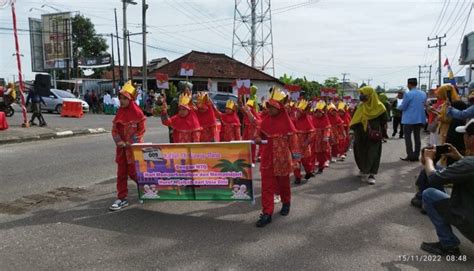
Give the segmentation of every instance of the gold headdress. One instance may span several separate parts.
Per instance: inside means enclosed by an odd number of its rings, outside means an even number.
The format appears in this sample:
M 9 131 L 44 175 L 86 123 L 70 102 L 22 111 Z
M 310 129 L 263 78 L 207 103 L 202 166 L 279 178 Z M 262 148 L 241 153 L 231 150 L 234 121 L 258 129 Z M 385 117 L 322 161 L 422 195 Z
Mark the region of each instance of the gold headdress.
M 204 105 L 208 104 L 209 98 L 208 94 L 205 92 L 198 92 L 197 97 L 197 101 L 198 105 Z
M 297 103 L 297 108 L 302 111 L 305 111 L 309 104 L 307 100 L 303 99 L 301 100 Z
M 122 88 L 121 92 L 119 93 L 125 96 L 129 99 L 131 100 L 135 100 L 137 95 L 137 93 L 136 89 L 133 85 L 131 81 L 128 81 Z
M 229 99 L 230 100 L 227 100 L 226 104 L 226 108 L 228 109 L 235 110 L 235 106 L 236 106 L 235 102 L 233 100 Z
M 179 96 L 179 106 L 183 106 L 184 107 L 189 108 L 190 104 L 192 100 L 191 95 L 184 93 Z

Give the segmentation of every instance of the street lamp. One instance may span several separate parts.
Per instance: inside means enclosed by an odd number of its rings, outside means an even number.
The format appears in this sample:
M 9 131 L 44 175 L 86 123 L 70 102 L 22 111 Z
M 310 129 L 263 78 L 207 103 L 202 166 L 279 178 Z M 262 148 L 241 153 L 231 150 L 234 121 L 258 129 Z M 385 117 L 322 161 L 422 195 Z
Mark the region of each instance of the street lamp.
M 124 82 L 128 82 L 128 61 L 127 34 L 128 36 L 127 24 L 126 17 L 127 19 L 126 12 L 128 4 L 135 5 L 138 3 L 132 0 L 122 0 L 123 6 L 123 39 L 124 61 L 123 74 Z
M 48 4 L 43 4 L 41 7 L 41 8 L 48 7 L 52 9 L 53 9 L 58 12 L 63 12 L 61 10 L 55 7 Z

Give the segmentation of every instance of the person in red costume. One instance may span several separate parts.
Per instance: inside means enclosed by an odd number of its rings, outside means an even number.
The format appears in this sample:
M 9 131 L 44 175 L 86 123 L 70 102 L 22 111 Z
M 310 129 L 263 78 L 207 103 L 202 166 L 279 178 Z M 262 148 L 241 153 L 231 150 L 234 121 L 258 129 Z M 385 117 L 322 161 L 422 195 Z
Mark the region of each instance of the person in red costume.
M 331 141 L 331 150 L 332 158 L 331 162 L 336 162 L 336 160 L 341 154 L 341 147 L 340 147 L 343 143 L 345 136 L 344 126 L 344 122 L 338 114 L 336 106 L 332 103 L 329 103 L 327 107 L 328 111 L 328 117 L 331 124 L 331 134 L 332 132 Z
M 312 174 L 313 168 L 311 143 L 314 138 L 315 127 L 313 125 L 312 120 L 307 111 L 309 103 L 303 99 L 294 104 L 293 109 L 292 120 L 297 132 L 298 138 L 298 145 L 302 155 L 301 162 L 296 166 L 294 170 L 295 180 L 295 184 L 301 184 L 302 175 L 301 172 L 301 166 L 303 166 L 305 171 L 305 179 L 308 180 L 315 175 Z
M 221 121 L 221 132 L 220 136 L 221 142 L 237 141 L 241 140 L 241 130 L 240 132 L 241 123 L 236 111 L 237 107 L 233 100 L 228 100 L 226 104 L 226 109 L 225 113 L 221 113 L 216 110 L 218 117 Z
M 199 92 L 197 96 L 197 109 L 196 113 L 200 124 L 203 129 L 200 138 L 200 142 L 219 142 L 219 133 L 217 128 L 217 124 L 216 111 L 207 93 Z
M 331 124 L 327 115 L 325 111 L 326 105 L 325 101 L 320 101 L 316 103 L 314 110 L 313 123 L 315 128 L 314 149 L 314 155 L 318 165 L 318 169 L 317 174 L 321 174 L 326 166 L 330 158 L 331 148 L 330 142 L 331 134 Z
M 167 106 L 166 102 L 163 102 L 162 109 L 162 113 L 161 118 L 163 125 L 171 127 L 173 130 L 172 136 L 173 138 L 173 143 L 181 143 L 200 142 L 200 138 L 202 129 L 197 115 L 191 104 L 192 100 L 190 95 L 186 93 L 179 95 L 178 114 L 170 118 L 167 112 Z
M 267 144 L 261 145 L 262 151 L 261 162 L 260 167 L 262 183 L 262 204 L 263 210 L 256 224 L 257 227 L 264 227 L 271 222 L 274 209 L 274 195 L 277 190 L 280 194 L 283 205 L 279 213 L 283 216 L 288 216 L 290 209 L 291 196 L 289 175 L 293 170 L 295 160 L 299 160 L 301 157 L 298 147 L 296 130 L 285 108 L 284 103 L 287 97 L 281 90 L 274 88 L 269 99 L 267 106 L 268 113 L 263 117 L 255 140 L 257 144 L 262 143 L 262 140 L 268 140 Z
M 243 113 L 243 122 L 244 126 L 243 133 L 243 140 L 254 140 L 253 136 L 255 135 L 261 120 L 260 114 L 255 110 L 258 106 L 255 99 L 249 99 L 246 104 L 242 109 Z M 252 164 L 256 164 L 256 144 L 251 144 L 252 158 Z
M 136 95 L 136 91 L 129 80 L 123 87 L 119 94 L 120 106 L 114 119 L 113 118 L 112 136 L 116 144 L 116 161 L 118 169 L 117 170 L 117 200 L 108 208 L 112 211 L 119 210 L 129 205 L 127 198 L 128 194 L 127 180 L 129 176 L 132 180 L 136 181 L 136 172 L 133 155 L 131 148 L 131 144 L 136 143 L 142 143 L 145 132 L 145 126 L 146 118 L 141 109 L 135 104 Z
M 343 102 L 338 103 L 338 113 L 340 117 L 343 121 L 344 135 L 345 135 L 343 140 L 339 143 L 340 153 L 341 160 L 345 160 L 346 156 L 347 156 L 347 152 L 350 146 L 350 132 L 349 134 L 350 128 L 349 128 L 351 121 L 351 115 L 350 115 L 348 106 Z

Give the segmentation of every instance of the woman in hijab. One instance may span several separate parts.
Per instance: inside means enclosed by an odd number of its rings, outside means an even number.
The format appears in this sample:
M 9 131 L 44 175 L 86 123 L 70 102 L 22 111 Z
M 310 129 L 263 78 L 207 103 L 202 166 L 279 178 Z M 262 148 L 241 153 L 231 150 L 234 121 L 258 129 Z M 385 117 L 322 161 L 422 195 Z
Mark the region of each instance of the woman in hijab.
M 365 181 L 372 185 L 376 182 L 375 176 L 378 172 L 382 150 L 382 141 L 383 137 L 382 132 L 387 123 L 387 119 L 386 108 L 379 100 L 377 95 L 372 87 L 367 86 L 359 89 L 361 102 L 358 106 L 351 121 L 350 127 L 354 132 L 354 154 L 356 163 L 360 171 L 360 176 L 364 182 Z
M 439 130 L 438 128 L 439 136 L 439 141 L 440 145 L 446 143 L 447 136 L 452 119 L 447 115 L 448 104 L 461 100 L 456 90 L 453 86 L 449 84 L 445 84 L 438 88 L 436 94 L 437 98 L 444 101 L 439 112 Z

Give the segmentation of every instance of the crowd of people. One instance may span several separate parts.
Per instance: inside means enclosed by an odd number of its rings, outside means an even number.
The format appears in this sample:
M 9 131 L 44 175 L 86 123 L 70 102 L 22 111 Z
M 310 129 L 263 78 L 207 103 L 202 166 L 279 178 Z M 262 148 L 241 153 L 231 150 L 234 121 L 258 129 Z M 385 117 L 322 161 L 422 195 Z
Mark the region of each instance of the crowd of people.
M 360 89 L 359 104 L 354 108 L 337 99 L 318 98 L 307 100 L 303 97 L 293 101 L 288 94 L 277 88 L 270 88 L 268 98 L 259 106 L 256 96 L 240 97 L 238 102 L 228 100 L 224 112 L 220 112 L 206 92 L 199 92 L 194 98 L 189 86 L 185 88 L 170 107 L 167 98 L 162 96 L 158 101 L 162 124 L 170 128 L 170 142 L 180 143 L 197 142 L 225 142 L 243 140 L 252 140 L 252 163 L 260 162 L 262 189 L 262 213 L 255 226 L 263 227 L 272 222 L 275 203 L 281 202 L 280 215 L 285 216 L 290 213 L 291 199 L 290 174 L 294 174 L 294 184 L 299 185 L 324 171 L 332 163 L 344 160 L 352 146 L 361 180 L 371 185 L 375 184 L 380 165 L 384 139 L 388 137 L 388 123 L 393 116 L 393 137 L 397 135 L 405 140 L 407 156 L 400 159 L 411 162 L 421 160 L 423 167 L 416 184 L 419 189 L 411 203 L 422 209 L 432 220 L 439 238 L 439 242 L 422 244 L 421 249 L 436 254 L 459 254 L 459 240 L 453 233 L 450 225 L 454 225 L 473 242 L 474 240 L 474 157 L 469 157 L 474 151 L 474 120 L 466 121 L 473 116 L 473 106 L 462 106 L 456 88 L 450 85 L 440 86 L 436 92 L 438 101 L 428 102 L 427 95 L 418 89 L 416 79 L 408 79 L 408 92 L 400 91 L 396 100 L 391 103 L 379 95 L 369 85 Z M 117 147 L 118 176 L 117 181 L 117 200 L 110 206 L 110 210 L 118 210 L 128 205 L 126 184 L 128 177 L 135 179 L 136 175 L 130 150 L 131 144 L 143 141 L 146 117 L 135 101 L 137 93 L 129 82 L 119 93 L 120 107 L 113 122 L 113 137 Z M 422 149 L 421 132 L 427 124 L 437 123 L 436 129 L 430 128 L 437 138 L 430 137 L 430 144 Z M 452 184 L 451 196 L 445 192 L 445 184 Z

